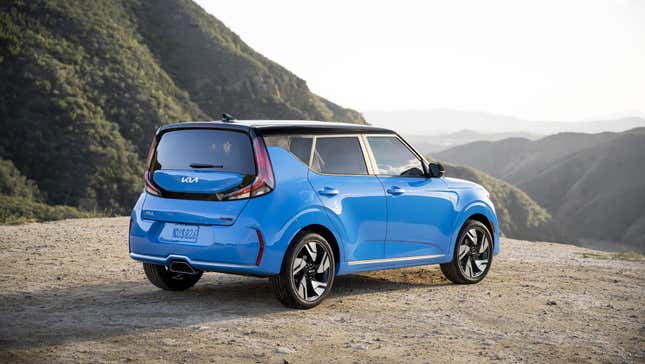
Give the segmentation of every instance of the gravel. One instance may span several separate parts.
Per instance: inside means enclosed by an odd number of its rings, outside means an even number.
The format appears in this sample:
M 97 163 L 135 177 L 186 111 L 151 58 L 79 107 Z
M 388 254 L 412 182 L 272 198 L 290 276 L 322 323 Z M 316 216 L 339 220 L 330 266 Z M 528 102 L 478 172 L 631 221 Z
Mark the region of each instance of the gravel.
M 127 217 L 67 220 L 50 223 L 0 227 L 0 362 L 111 362 L 115 361 L 220 362 L 435 362 L 439 361 L 628 362 L 645 362 L 645 262 L 583 258 L 588 250 L 569 245 L 504 239 L 488 276 L 480 285 L 455 285 L 445 280 L 436 265 L 338 277 L 332 295 L 317 308 L 306 311 L 289 310 L 273 299 L 267 279 L 209 273 L 192 289 L 185 292 L 165 292 L 148 283 L 139 264 L 127 255 Z

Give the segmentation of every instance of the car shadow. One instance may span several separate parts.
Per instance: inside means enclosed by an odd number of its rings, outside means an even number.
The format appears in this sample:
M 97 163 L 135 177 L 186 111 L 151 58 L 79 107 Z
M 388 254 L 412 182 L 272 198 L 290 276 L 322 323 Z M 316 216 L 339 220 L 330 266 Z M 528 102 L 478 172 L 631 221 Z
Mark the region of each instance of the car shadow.
M 194 288 L 181 292 L 170 292 L 157 289 L 144 280 L 120 282 L 111 284 L 49 289 L 25 293 L 0 295 L 0 350 L 40 347 L 78 341 L 94 340 L 172 327 L 185 327 L 224 322 L 235 319 L 261 316 L 290 310 L 279 303 L 274 297 L 268 279 L 207 274 Z M 428 275 L 431 279 L 424 283 L 418 279 L 406 279 L 405 276 L 417 277 L 420 273 L 407 270 L 394 270 L 387 273 L 341 276 L 336 278 L 333 293 L 319 309 L 323 308 L 339 298 L 363 294 L 382 293 L 418 287 L 439 287 L 447 284 L 445 280 L 439 279 L 435 272 Z M 422 275 L 433 271 L 421 269 Z

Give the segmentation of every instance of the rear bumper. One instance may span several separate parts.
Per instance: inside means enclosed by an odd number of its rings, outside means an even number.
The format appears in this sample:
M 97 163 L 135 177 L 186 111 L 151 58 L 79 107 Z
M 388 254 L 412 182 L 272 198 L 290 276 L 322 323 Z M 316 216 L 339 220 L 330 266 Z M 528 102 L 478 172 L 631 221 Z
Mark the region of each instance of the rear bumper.
M 245 274 L 254 275 L 263 275 L 268 274 L 265 272 L 261 272 L 258 266 L 254 265 L 247 265 L 228 263 L 213 262 L 194 260 L 187 256 L 181 255 L 171 254 L 164 257 L 160 256 L 147 255 L 130 252 L 130 258 L 143 262 L 151 263 L 169 266 L 172 262 L 177 260 L 186 262 L 196 269 L 207 271 Z
M 170 241 L 163 238 L 162 230 L 169 222 L 151 220 L 142 218 L 142 208 L 145 192 L 140 198 L 132 212 L 129 236 L 129 254 L 131 258 L 139 261 L 169 266 L 175 260 L 185 261 L 196 269 L 207 271 L 263 276 L 279 273 L 279 264 L 275 264 L 275 254 L 273 247 L 265 247 L 258 237 L 258 231 L 262 232 L 258 224 L 242 216 L 234 225 L 199 225 L 199 231 L 197 241 L 193 243 Z

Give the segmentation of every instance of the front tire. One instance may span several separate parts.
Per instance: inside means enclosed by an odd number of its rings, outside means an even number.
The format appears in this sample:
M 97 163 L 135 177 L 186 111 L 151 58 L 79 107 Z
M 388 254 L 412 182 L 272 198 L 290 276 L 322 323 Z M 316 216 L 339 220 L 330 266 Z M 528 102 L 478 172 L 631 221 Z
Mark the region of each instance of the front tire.
M 467 220 L 460 231 L 456 243 L 452 262 L 440 265 L 442 271 L 445 277 L 454 283 L 459 284 L 472 284 L 480 282 L 487 274 L 492 264 L 493 252 L 493 240 L 487 227 L 479 221 L 473 220 Z
M 331 246 L 322 236 L 314 233 L 306 233 L 296 238 L 295 242 L 288 249 L 283 260 L 280 274 L 269 278 L 276 298 L 287 307 L 301 309 L 309 309 L 318 305 L 331 291 L 334 281 L 336 264 Z
M 144 272 L 151 283 L 161 289 L 173 291 L 181 291 L 189 289 L 199 281 L 203 272 L 199 271 L 197 274 L 175 273 L 170 271 L 166 266 L 162 265 L 147 263 L 143 263 Z

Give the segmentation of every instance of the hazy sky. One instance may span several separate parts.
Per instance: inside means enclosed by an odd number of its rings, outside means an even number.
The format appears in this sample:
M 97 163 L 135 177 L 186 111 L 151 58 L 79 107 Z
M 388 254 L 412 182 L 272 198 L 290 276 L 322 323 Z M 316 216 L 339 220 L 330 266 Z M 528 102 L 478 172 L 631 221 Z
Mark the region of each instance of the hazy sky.
M 378 110 L 449 108 L 513 115 L 535 120 L 581 120 L 617 113 L 645 112 L 645 1 L 636 0 L 524 1 L 327 1 L 196 0 L 199 4 L 222 21 L 253 48 L 306 80 L 312 91 L 335 102 L 361 111 Z

